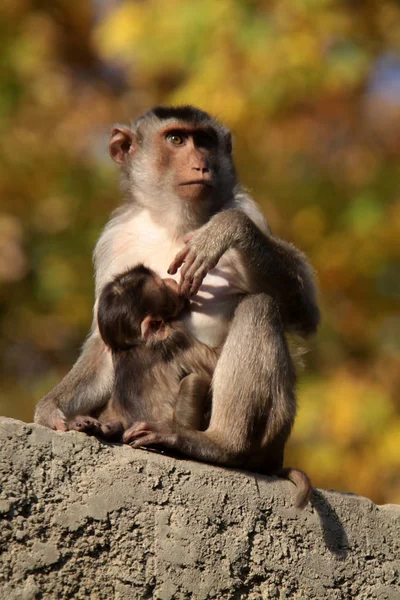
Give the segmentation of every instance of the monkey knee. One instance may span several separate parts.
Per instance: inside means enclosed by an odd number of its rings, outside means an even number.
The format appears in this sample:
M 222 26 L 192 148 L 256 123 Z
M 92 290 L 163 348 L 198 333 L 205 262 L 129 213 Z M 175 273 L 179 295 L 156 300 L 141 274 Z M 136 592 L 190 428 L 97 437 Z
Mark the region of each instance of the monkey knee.
M 234 321 L 242 325 L 245 331 L 253 333 L 254 331 L 258 332 L 271 329 L 283 331 L 282 322 L 278 305 L 272 297 L 263 293 L 248 296 L 241 301 L 235 312 Z
M 61 431 L 67 431 L 66 417 L 64 413 L 59 409 L 54 401 L 46 396 L 37 405 L 34 416 L 34 423 L 45 426 L 51 429 Z
M 277 302 L 270 296 L 263 293 L 246 296 L 242 301 L 241 301 L 236 310 L 235 315 L 245 315 L 270 316 L 274 317 L 279 316 L 279 310 Z

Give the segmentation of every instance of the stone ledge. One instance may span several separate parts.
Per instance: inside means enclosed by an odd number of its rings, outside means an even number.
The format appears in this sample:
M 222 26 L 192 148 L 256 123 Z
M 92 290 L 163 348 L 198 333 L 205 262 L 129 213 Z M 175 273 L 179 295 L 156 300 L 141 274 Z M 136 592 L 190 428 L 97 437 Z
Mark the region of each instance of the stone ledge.
M 11 419 L 0 418 L 1 486 L 0 493 L 1 539 L 0 598 L 12 600 L 61 599 L 140 600 L 153 598 L 162 600 L 279 599 L 360 599 L 399 600 L 400 596 L 400 505 L 375 506 L 369 499 L 347 494 L 316 490 L 311 505 L 301 512 L 293 508 L 293 484 L 281 480 L 174 458 L 118 445 L 109 445 L 75 432 L 61 433 Z

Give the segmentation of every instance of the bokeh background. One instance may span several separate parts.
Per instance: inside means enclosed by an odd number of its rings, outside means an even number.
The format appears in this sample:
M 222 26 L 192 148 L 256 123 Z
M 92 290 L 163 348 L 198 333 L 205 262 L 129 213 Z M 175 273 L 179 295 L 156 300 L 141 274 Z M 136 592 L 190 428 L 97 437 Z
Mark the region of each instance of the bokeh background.
M 91 252 L 108 215 L 120 200 L 117 169 L 108 156 L 107 141 L 111 124 L 128 122 L 156 103 L 193 103 L 220 117 L 234 130 L 236 162 L 243 180 L 261 206 L 274 232 L 306 251 L 318 275 L 323 318 L 320 334 L 312 345 L 299 384 L 299 414 L 287 453 L 287 463 L 307 470 L 315 485 L 369 496 L 377 502 L 400 502 L 400 271 L 400 3 L 393 0 L 241 0 L 2 0 L 0 7 L 0 347 L 1 353 L 0 414 L 31 421 L 35 404 L 71 367 L 90 326 L 93 295 Z

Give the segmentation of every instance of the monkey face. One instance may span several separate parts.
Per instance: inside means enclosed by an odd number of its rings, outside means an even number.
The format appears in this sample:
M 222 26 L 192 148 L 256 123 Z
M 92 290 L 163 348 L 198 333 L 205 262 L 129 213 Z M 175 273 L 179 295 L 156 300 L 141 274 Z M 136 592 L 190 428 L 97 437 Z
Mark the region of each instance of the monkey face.
M 202 224 L 232 196 L 236 178 L 232 157 L 231 133 L 207 114 L 192 107 L 180 107 L 176 109 L 165 107 L 158 107 L 137 120 L 132 130 L 124 127 L 117 127 L 112 132 L 110 142 L 110 154 L 115 161 L 121 164 L 126 188 L 132 191 L 136 200 L 142 205 L 155 210 L 158 218 L 172 220 L 177 219 L 186 221 L 186 231 Z
M 157 274 L 153 272 L 152 277 L 147 280 L 143 296 L 144 303 L 147 308 L 147 312 L 159 316 L 168 321 L 177 318 L 187 305 L 187 300 L 179 294 L 179 286 L 175 280 L 171 278 L 161 279 Z
M 178 284 L 174 279 L 170 278 L 166 278 L 162 280 L 165 287 L 170 300 L 172 312 L 170 316 L 171 319 L 177 318 L 182 311 L 189 306 L 189 301 L 184 297 L 180 295 L 180 288 Z
M 171 193 L 175 196 L 187 200 L 204 200 L 210 196 L 217 182 L 218 168 L 218 154 L 219 144 L 217 132 L 210 126 L 195 126 L 174 120 L 163 127 L 151 128 L 139 143 L 134 133 L 126 128 L 116 128 L 112 131 L 110 143 L 110 154 L 115 161 L 130 168 L 130 172 L 138 188 L 145 188 L 161 194 L 164 200 Z
M 212 191 L 216 184 L 217 169 L 218 139 L 212 128 L 196 128 L 176 122 L 160 130 L 157 134 L 155 142 L 159 158 L 159 162 L 162 166 L 162 172 L 169 178 L 171 187 L 182 200 L 197 201 L 205 200 L 212 195 Z

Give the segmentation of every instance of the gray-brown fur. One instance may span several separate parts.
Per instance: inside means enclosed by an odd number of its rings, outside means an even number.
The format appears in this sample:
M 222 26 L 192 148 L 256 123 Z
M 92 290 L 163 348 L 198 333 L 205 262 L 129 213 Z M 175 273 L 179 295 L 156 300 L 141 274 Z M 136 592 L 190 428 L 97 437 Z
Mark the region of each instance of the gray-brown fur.
M 210 387 L 212 375 L 219 354 L 200 342 L 180 323 L 178 321 L 170 323 L 170 333 L 166 339 L 150 345 L 139 345 L 127 350 L 113 352 L 115 380 L 107 418 L 121 420 L 125 431 L 134 423 L 141 421 L 155 421 L 179 424 L 184 427 L 193 428 L 201 426 L 200 410 L 205 411 L 207 398 Z M 198 378 L 196 385 L 189 388 L 186 378 L 196 374 Z
M 138 444 L 161 443 L 177 448 L 188 455 L 208 461 L 241 466 L 266 473 L 277 473 L 282 468 L 284 448 L 295 417 L 295 373 L 285 341 L 285 332 L 296 332 L 305 337 L 316 332 L 319 318 L 313 275 L 304 255 L 291 245 L 272 235 L 261 213 L 237 180 L 231 153 L 229 132 L 206 114 L 190 107 L 174 109 L 155 109 L 137 121 L 132 128 L 115 128 L 110 141 L 111 155 L 121 165 L 125 203 L 115 214 L 100 239 L 95 250 L 96 272 L 96 297 L 107 282 L 129 265 L 145 262 L 163 277 L 168 267 L 172 275 L 180 272 L 181 292 L 191 299 L 192 309 L 184 321 L 200 339 L 209 344 L 224 343 L 212 381 L 213 396 L 210 424 L 206 431 L 181 432 L 150 421 L 139 422 L 126 441 L 137 439 Z M 92 336 L 70 374 L 37 406 L 36 421 L 54 427 L 55 414 L 99 410 L 112 390 L 112 363 L 110 354 L 102 348 L 95 323 Z M 196 141 L 197 131 L 203 127 L 214 129 L 216 144 L 212 149 L 201 147 Z M 170 148 L 170 134 L 162 137 L 165 126 L 180 131 L 185 142 L 177 148 Z M 201 184 L 187 188 L 179 187 L 179 179 L 195 175 L 208 179 L 208 187 Z M 223 286 L 211 278 L 222 273 Z
M 69 428 L 117 440 L 136 421 L 150 420 L 176 424 L 185 429 L 200 429 L 206 426 L 207 403 L 210 399 L 210 388 L 211 380 L 218 358 L 218 350 L 210 348 L 196 339 L 184 325 L 177 320 L 181 313 L 188 308 L 188 302 L 178 294 L 179 289 L 173 280 L 162 279 L 143 265 L 139 265 L 115 277 L 103 290 L 100 296 L 98 310 L 99 330 L 104 341 L 111 350 L 114 368 L 114 386 L 111 398 L 105 408 L 94 418 L 80 415 L 70 424 Z

